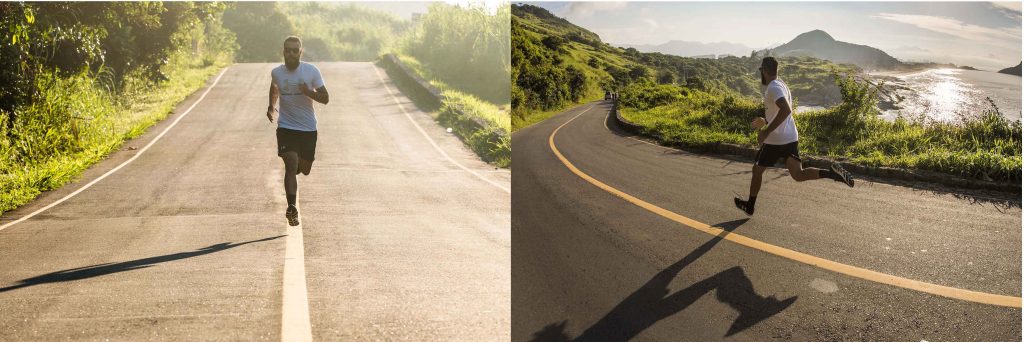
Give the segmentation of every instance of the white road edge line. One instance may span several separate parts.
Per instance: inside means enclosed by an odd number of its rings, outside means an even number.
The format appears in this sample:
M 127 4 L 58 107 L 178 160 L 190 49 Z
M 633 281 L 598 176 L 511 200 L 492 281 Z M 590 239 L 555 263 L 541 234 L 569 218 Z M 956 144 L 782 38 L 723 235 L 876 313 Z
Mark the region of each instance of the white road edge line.
M 129 159 L 83 186 L 77 190 L 54 202 L 16 220 L 0 226 L 0 231 L 30 218 L 63 202 L 80 193 L 110 175 L 119 170 L 139 157 L 158 141 L 171 129 L 180 121 L 190 113 L 192 109 L 196 107 L 218 83 L 221 78 L 230 67 L 226 67 L 200 97 L 184 112 L 180 115 L 158 135 Z
M 300 225 L 293 227 L 286 226 L 286 248 L 283 275 L 282 306 L 282 318 L 281 341 L 312 342 L 312 338 L 304 262 L 304 249 L 302 224 L 300 220 Z M 297 202 L 295 207 L 299 208 Z
M 372 67 L 392 99 L 399 107 L 404 114 L 408 119 L 435 149 L 449 161 L 463 170 L 492 185 L 510 194 L 510 189 L 504 187 L 484 177 L 454 160 L 436 144 L 436 143 L 411 116 L 406 110 L 403 105 L 399 102 L 383 77 L 377 67 Z

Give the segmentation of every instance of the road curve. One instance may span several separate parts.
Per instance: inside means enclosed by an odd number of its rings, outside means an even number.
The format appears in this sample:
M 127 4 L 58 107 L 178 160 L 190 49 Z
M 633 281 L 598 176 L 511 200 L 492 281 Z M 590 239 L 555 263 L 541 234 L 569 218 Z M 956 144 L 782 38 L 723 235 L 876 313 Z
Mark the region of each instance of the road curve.
M 854 190 L 830 181 L 795 183 L 783 169 L 767 172 L 756 215 L 749 219 L 731 206 L 734 193 L 746 194 L 751 163 L 696 155 L 653 145 L 629 136 L 608 122 L 609 103 L 596 102 L 569 110 L 513 135 L 513 225 L 513 340 L 619 340 L 630 337 L 645 340 L 931 340 L 1020 340 L 1021 309 L 952 299 L 833 272 L 725 240 L 740 236 L 827 260 L 906 279 L 1020 299 L 1021 212 L 1019 199 L 1010 202 L 986 201 L 948 193 L 920 190 L 863 181 Z M 552 149 L 552 144 L 578 171 L 618 191 L 687 218 L 725 231 L 716 237 L 633 204 L 570 171 Z
M 510 333 L 510 173 L 487 165 L 403 96 L 380 69 L 371 63 L 317 63 L 332 94 L 331 104 L 318 107 L 319 129 L 317 160 L 310 175 L 299 177 L 299 203 L 303 220 L 301 231 L 285 225 L 281 162 L 275 155 L 274 127 L 264 117 L 271 64 L 232 65 L 199 103 L 200 91 L 178 105 L 173 115 L 86 172 L 80 181 L 45 194 L 33 202 L 0 218 L 0 225 L 11 223 L 72 193 L 136 155 L 147 144 L 191 106 L 192 110 L 145 152 L 104 179 L 57 205 L 0 232 L 0 340 L 276 340 L 292 338 L 282 334 L 286 241 L 301 236 L 307 313 L 305 324 L 313 340 L 507 340 Z

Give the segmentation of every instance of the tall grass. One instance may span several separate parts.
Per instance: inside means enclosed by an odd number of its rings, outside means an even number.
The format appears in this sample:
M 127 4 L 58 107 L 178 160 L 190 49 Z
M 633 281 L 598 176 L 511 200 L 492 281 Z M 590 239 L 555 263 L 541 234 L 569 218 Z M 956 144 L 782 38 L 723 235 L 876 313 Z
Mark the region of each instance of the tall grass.
M 402 38 L 395 53 L 404 64 L 443 93 L 443 99 L 436 119 L 441 123 L 450 128 L 476 153 L 487 162 L 500 167 L 508 167 L 511 162 L 511 142 L 509 136 L 511 122 L 508 114 L 510 81 L 509 38 L 509 26 L 510 10 L 508 6 L 499 6 L 496 13 L 491 14 L 483 7 L 465 7 L 443 4 L 432 4 L 417 25 Z

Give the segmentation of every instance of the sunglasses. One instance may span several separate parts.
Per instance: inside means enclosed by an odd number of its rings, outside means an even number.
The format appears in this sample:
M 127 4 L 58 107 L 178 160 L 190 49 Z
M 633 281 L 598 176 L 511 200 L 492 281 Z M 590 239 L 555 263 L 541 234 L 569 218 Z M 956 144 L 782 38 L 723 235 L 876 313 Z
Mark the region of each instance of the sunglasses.
M 300 52 L 300 48 L 284 48 L 284 51 L 287 53 L 298 53 Z

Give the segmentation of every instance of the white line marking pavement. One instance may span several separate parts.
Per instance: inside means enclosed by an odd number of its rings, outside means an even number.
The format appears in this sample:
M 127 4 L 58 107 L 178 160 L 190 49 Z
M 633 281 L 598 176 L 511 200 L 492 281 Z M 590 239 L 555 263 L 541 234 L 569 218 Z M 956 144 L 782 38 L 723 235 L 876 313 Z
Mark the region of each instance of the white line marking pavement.
M 282 306 L 282 320 L 281 341 L 312 342 L 312 338 L 304 262 L 304 248 L 302 223 L 297 226 L 286 228 L 286 247 L 283 277 Z
M 435 149 L 449 161 L 463 170 L 492 185 L 502 190 L 507 193 L 510 193 L 510 189 L 504 187 L 482 176 L 476 172 L 464 166 L 453 159 L 437 145 L 434 141 L 411 116 L 395 96 L 380 73 L 379 69 L 375 67 L 373 69 L 384 86 L 391 98 L 398 106 L 408 119 Z
M 227 66 L 218 76 L 215 80 L 197 100 L 184 112 L 180 115 L 156 137 L 129 159 L 112 169 L 70 194 L 46 206 L 35 211 L 16 220 L 0 226 L 0 231 L 28 219 L 65 201 L 85 190 L 136 159 L 140 156 L 158 141 L 171 129 L 180 121 L 190 113 L 192 109 L 196 107 L 216 85 L 229 68 Z

